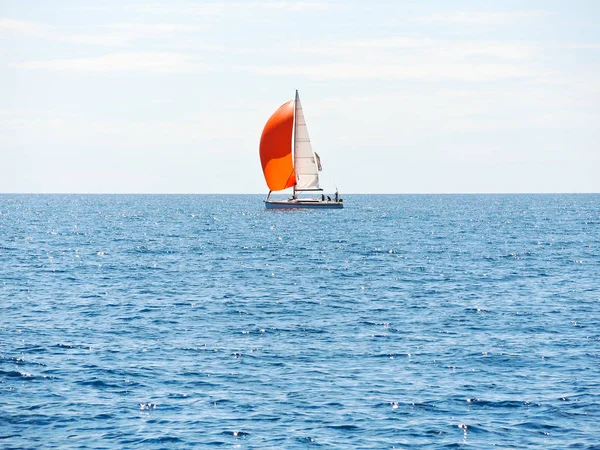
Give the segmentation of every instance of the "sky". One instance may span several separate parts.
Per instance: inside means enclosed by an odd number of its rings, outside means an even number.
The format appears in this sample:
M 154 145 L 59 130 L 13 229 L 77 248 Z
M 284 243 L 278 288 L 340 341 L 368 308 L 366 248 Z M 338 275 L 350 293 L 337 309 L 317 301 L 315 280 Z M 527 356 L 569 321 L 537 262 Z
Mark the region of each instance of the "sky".
M 322 157 L 322 187 L 344 193 L 521 193 L 600 192 L 600 1 L 463 1 L 209 1 L 42 1 L 0 0 L 0 193 L 267 193 L 257 150 L 263 126 L 271 114 L 299 90 L 313 148 Z

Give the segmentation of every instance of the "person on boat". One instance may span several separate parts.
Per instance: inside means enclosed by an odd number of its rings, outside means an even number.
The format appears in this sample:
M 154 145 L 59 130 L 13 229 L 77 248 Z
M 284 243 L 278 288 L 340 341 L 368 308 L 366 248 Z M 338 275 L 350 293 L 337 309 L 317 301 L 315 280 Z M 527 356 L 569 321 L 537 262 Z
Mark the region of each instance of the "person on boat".
M 323 193 L 321 196 L 321 201 L 325 201 L 325 197 Z
M 339 196 L 338 191 L 336 188 L 335 197 L 335 202 L 337 203 L 339 200 Z
M 329 196 L 327 196 L 327 201 L 330 202 L 331 201 L 331 197 Z

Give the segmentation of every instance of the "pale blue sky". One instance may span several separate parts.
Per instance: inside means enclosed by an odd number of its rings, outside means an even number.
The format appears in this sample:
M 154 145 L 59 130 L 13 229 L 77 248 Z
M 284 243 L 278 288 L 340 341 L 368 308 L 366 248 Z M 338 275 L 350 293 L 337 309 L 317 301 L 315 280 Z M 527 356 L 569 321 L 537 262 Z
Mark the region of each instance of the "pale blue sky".
M 348 193 L 600 192 L 600 2 L 596 1 L 296 1 L 208 2 L 176 1 L 0 1 L 0 192 L 131 193 L 266 193 L 257 149 L 262 127 L 272 112 L 299 89 L 313 146 L 323 159 L 325 187 Z

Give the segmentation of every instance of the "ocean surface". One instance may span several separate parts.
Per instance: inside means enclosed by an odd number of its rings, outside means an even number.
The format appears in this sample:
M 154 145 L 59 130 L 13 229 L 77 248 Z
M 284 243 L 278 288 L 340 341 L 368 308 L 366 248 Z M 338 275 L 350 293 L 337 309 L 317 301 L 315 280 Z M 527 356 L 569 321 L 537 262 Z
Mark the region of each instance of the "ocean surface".
M 415 448 L 505 448 L 600 449 L 600 194 L 572 195 L 347 195 L 342 211 L 266 211 L 259 195 L 0 195 L 0 448 L 84 449 L 242 448 L 271 449 L 333 448 L 370 449 Z

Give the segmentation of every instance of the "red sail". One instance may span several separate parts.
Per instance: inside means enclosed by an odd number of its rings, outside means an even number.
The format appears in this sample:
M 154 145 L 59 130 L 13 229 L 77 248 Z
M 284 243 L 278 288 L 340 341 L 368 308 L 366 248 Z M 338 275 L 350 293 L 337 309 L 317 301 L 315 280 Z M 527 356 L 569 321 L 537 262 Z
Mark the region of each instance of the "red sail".
M 277 191 L 292 187 L 296 184 L 292 154 L 292 134 L 294 115 L 294 101 L 292 100 L 281 106 L 268 120 L 263 130 L 260 141 L 260 154 L 261 162 L 265 178 L 268 188 L 272 191 Z

